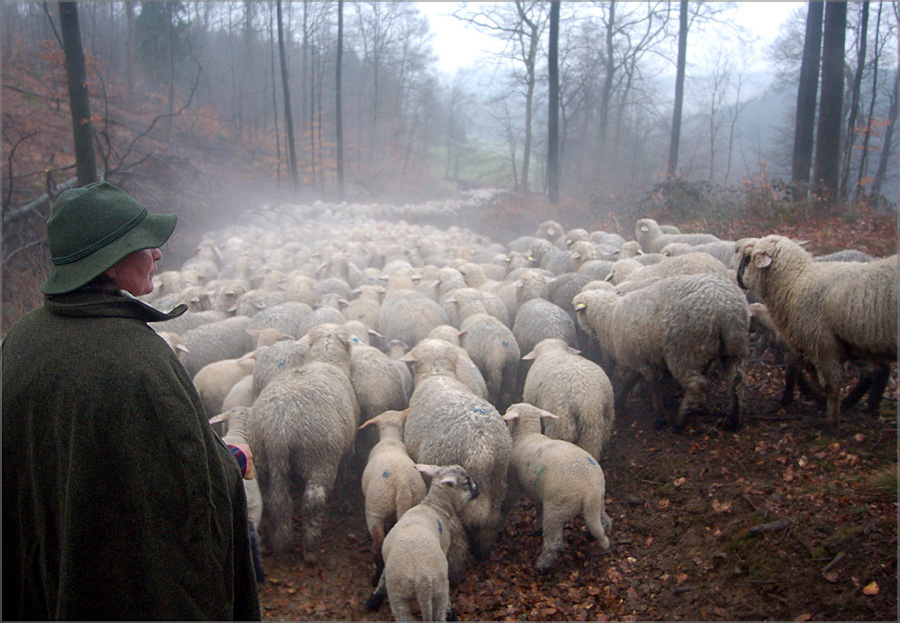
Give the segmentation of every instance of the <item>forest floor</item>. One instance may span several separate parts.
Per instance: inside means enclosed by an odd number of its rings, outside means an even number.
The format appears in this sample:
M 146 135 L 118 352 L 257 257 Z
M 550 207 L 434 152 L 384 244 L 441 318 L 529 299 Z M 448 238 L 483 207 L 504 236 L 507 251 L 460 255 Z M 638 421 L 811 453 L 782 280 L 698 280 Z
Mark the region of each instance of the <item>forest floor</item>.
M 613 521 L 610 550 L 604 552 L 589 538 L 582 518 L 568 522 L 565 551 L 556 569 L 543 576 L 534 568 L 542 539 L 532 534 L 535 507 L 523 498 L 507 518 L 501 539 L 487 562 L 470 560 L 464 581 L 451 589 L 451 600 L 460 620 L 897 620 L 897 393 L 893 384 L 874 415 L 859 406 L 843 414 L 838 434 L 823 434 L 820 405 L 797 397 L 792 407 L 780 408 L 784 370 L 767 351 L 746 366 L 744 425 L 738 432 L 724 432 L 715 421 L 726 413 L 726 395 L 717 388 L 710 398 L 710 415 L 695 417 L 682 434 L 655 428 L 647 397 L 633 394 L 625 412 L 617 415 L 615 430 L 601 457 L 607 484 L 607 510 Z M 387 601 L 376 611 L 366 611 L 372 567 L 359 480 L 343 479 L 333 495 L 316 567 L 304 566 L 299 548 L 279 561 L 264 555 L 267 578 L 261 589 L 264 620 L 392 620 Z M 300 541 L 299 516 L 295 516 L 295 533 Z

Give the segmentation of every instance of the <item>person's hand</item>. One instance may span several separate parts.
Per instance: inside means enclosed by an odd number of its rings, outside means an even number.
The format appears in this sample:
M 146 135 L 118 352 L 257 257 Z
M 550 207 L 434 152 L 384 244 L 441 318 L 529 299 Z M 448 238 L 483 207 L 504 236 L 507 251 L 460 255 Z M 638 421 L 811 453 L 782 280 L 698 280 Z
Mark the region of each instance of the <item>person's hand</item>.
M 243 472 L 243 478 L 248 480 L 255 477 L 255 472 L 253 462 L 253 455 L 249 445 L 242 443 L 229 444 L 239 450 L 240 450 L 246 460 L 246 466 Z

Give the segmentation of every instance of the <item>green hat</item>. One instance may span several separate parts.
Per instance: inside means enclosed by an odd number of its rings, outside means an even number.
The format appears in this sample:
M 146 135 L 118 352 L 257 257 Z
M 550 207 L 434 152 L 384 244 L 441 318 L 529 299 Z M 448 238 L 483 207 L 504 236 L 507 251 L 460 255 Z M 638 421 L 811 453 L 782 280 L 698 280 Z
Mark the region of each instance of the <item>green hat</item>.
M 124 191 L 106 182 L 94 182 L 83 187 L 64 191 L 53 203 L 47 225 L 47 236 L 53 265 L 49 277 L 40 288 L 44 294 L 60 294 L 76 289 L 96 278 L 124 257 L 135 251 L 158 247 L 165 243 L 175 228 L 177 215 L 149 213 L 145 207 Z

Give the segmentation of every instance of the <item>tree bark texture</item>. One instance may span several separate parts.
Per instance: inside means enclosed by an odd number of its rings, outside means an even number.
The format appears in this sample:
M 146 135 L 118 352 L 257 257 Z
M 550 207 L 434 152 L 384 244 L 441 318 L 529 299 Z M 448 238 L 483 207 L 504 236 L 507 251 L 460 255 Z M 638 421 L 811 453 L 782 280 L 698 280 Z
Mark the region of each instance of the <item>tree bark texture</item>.
M 822 80 L 816 141 L 814 172 L 814 184 L 817 188 L 823 201 L 830 202 L 836 197 L 839 184 L 840 151 L 843 107 L 844 69 L 844 50 L 846 26 L 847 6 L 846 2 L 827 2 L 825 10 L 822 64 Z
M 93 125 L 91 117 L 84 56 L 81 39 L 77 2 L 60 2 L 59 7 L 61 35 L 64 47 L 71 113 L 78 185 L 82 186 L 97 181 L 96 160 L 93 139 Z
M 559 83 L 558 60 L 558 44 L 560 9 L 560 1 L 551 2 L 549 18 L 549 39 L 548 62 L 549 93 L 548 102 L 548 144 L 547 167 L 548 194 L 550 202 L 554 205 L 558 204 L 559 194 Z
M 342 111 L 342 77 L 343 37 L 343 0 L 338 0 L 338 30 L 337 34 L 335 99 L 336 112 L 336 159 L 338 194 L 339 201 L 344 199 L 345 191 L 343 146 Z
M 856 120 L 858 113 L 862 76 L 865 66 L 867 47 L 867 36 L 869 12 L 869 2 L 864 2 L 861 9 L 862 13 L 858 36 L 859 45 L 857 66 L 854 78 L 846 137 L 846 146 L 844 152 L 840 185 L 840 197 L 845 200 L 849 194 L 849 180 L 853 148 L 855 138 Z
M 281 0 L 277 0 L 276 6 L 277 12 L 277 21 L 282 84 L 284 103 L 284 112 L 288 144 L 290 172 L 291 173 L 292 189 L 295 193 L 299 190 L 299 177 L 292 117 L 289 85 L 284 38 Z
M 669 153 L 667 163 L 667 177 L 671 179 L 676 174 L 679 147 L 684 88 L 686 61 L 686 52 L 688 28 L 688 4 L 687 0 L 681 0 L 680 5 L 678 50 L 674 108 Z
M 796 117 L 792 164 L 792 181 L 796 183 L 808 183 L 812 162 L 815 127 L 817 92 L 821 51 L 824 2 L 808 2 L 804 45 L 798 90 Z

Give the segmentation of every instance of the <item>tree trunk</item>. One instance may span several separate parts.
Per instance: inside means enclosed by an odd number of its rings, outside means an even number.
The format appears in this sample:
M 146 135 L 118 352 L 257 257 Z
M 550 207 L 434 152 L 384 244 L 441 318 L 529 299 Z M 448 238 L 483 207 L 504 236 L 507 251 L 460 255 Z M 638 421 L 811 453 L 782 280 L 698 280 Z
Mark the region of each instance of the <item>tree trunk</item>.
M 281 69 L 282 86 L 284 99 L 284 114 L 286 122 L 286 128 L 289 152 L 289 159 L 292 187 L 293 192 L 296 193 L 299 189 L 298 169 L 292 119 L 288 73 L 287 69 L 283 29 L 282 8 L 281 0 L 277 0 L 276 3 L 280 61 Z
M 854 201 L 858 200 L 863 188 L 862 181 L 866 175 L 868 164 L 868 153 L 874 115 L 874 109 L 877 98 L 879 58 L 879 46 L 880 30 L 883 2 L 879 1 L 879 7 L 878 16 L 876 21 L 874 49 L 873 67 L 872 90 L 869 107 L 861 152 L 861 156 L 854 194 Z
M 126 78 L 127 86 L 126 101 L 129 108 L 133 106 L 134 100 L 134 87 L 135 45 L 135 9 L 133 0 L 125 2 L 127 27 L 126 42 Z
M 670 145 L 667 166 L 667 177 L 671 179 L 676 174 L 680 136 L 686 61 L 686 51 L 688 28 L 688 0 L 681 0 L 680 5 L 678 52 L 674 107 Z
M 343 0 L 338 0 L 338 26 L 336 60 L 335 110 L 336 130 L 336 158 L 338 193 L 338 199 L 343 202 L 345 194 L 343 149 L 342 106 L 342 76 L 343 36 Z
M 548 62 L 549 93 L 548 104 L 548 148 L 547 165 L 548 193 L 551 204 L 557 205 L 559 197 L 559 87 L 558 62 L 558 43 L 560 8 L 560 1 L 551 1 L 549 20 L 549 39 Z
M 849 178 L 852 159 L 853 146 L 855 141 L 855 127 L 859 104 L 862 75 L 864 71 L 867 47 L 867 30 L 869 14 L 869 3 L 865 1 L 862 5 L 862 13 L 858 36 L 859 45 L 857 69 L 854 78 L 846 137 L 840 185 L 840 199 L 846 199 L 849 194 Z
M 73 130 L 73 137 L 78 185 L 83 186 L 98 180 L 93 139 L 93 126 L 90 109 L 84 55 L 82 46 L 77 6 L 77 2 L 59 2 L 60 27 L 64 50 Z
M 612 94 L 615 70 L 614 45 L 616 1 L 611 1 L 609 5 L 609 17 L 606 35 L 606 73 L 604 80 L 599 110 L 600 115 L 599 122 L 600 156 L 602 160 L 606 150 L 606 139 L 610 105 Z
M 880 194 L 882 185 L 886 176 L 888 162 L 891 155 L 894 127 L 895 127 L 898 114 L 898 75 L 895 71 L 895 85 L 891 97 L 890 111 L 883 141 L 883 145 L 878 169 L 871 190 L 871 196 L 876 197 Z
M 277 85 L 275 69 L 275 58 L 274 43 L 275 37 L 274 35 L 273 14 L 270 7 L 269 18 L 270 61 L 271 78 L 273 89 L 273 100 L 272 98 L 275 135 L 277 168 L 276 175 L 276 183 L 280 188 L 282 159 L 281 152 L 281 140 L 278 121 L 277 100 Z
M 816 106 L 822 36 L 822 28 L 825 2 L 814 1 L 808 3 L 804 44 L 798 90 L 792 165 L 792 182 L 797 183 L 808 183 L 812 161 L 815 124 Z
M 822 81 L 816 142 L 814 173 L 814 184 L 819 192 L 820 199 L 826 203 L 831 202 L 837 195 L 839 183 L 840 149 L 844 77 L 844 50 L 847 9 L 847 4 L 843 2 L 827 2 L 825 12 L 822 65 Z
M 173 22 L 174 16 L 174 2 L 166 2 L 166 9 L 167 50 L 168 72 L 168 94 L 167 113 L 164 126 L 164 136 L 169 137 L 171 132 L 172 119 L 174 112 L 174 84 L 175 80 L 174 61 L 174 51 L 175 43 L 174 26 Z

